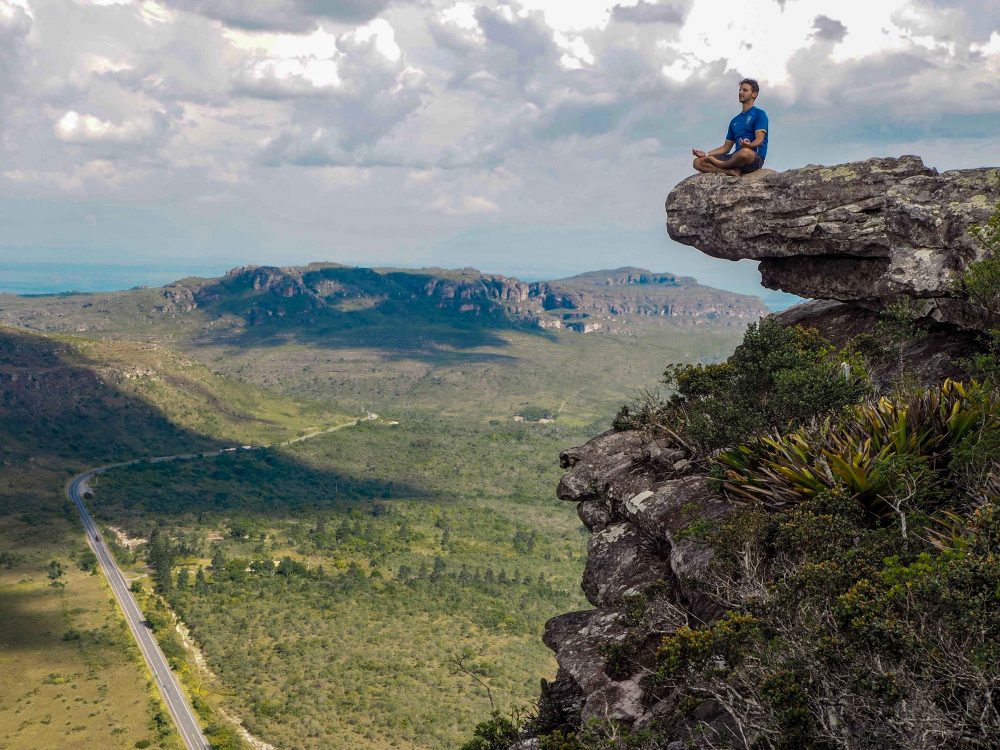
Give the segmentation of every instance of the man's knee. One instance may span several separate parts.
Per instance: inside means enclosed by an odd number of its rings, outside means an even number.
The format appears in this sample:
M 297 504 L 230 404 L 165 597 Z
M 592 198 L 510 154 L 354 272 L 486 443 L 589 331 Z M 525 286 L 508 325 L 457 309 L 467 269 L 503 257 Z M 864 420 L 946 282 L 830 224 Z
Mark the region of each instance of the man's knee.
M 743 147 L 737 151 L 734 157 L 739 157 L 741 161 L 746 164 L 752 163 L 756 159 L 757 155 L 753 149 L 748 147 Z

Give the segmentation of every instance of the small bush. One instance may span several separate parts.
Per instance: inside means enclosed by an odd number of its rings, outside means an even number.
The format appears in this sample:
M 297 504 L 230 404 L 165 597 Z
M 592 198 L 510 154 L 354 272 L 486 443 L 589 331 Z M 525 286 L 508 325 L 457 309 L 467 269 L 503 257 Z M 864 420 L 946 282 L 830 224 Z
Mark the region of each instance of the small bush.
M 514 722 L 495 711 L 491 718 L 477 725 L 474 731 L 473 739 L 463 744 L 461 750 L 506 750 L 519 740 L 519 730 Z
M 961 280 L 961 285 L 970 301 L 994 314 L 1000 314 L 1000 249 L 1000 203 L 998 203 L 992 214 L 985 223 L 971 226 L 967 232 L 978 241 L 982 248 L 983 256 L 980 260 L 974 261 L 967 266 Z
M 868 375 L 859 359 L 838 351 L 814 329 L 786 327 L 771 319 L 764 319 L 748 328 L 742 343 L 725 363 L 704 365 L 671 365 L 665 372 L 663 384 L 675 391 L 665 402 L 654 392 L 644 392 L 636 402 L 620 409 L 615 421 L 616 429 L 649 428 L 673 435 L 693 452 L 704 454 L 737 444 L 756 432 L 797 426 L 817 415 L 839 410 L 860 400 L 868 391 Z

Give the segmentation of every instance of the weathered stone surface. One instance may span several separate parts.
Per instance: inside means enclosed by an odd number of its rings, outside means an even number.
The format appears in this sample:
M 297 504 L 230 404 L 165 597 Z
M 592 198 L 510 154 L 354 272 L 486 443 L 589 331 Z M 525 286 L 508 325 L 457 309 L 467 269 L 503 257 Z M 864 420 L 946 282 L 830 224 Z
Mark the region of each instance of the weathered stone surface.
M 632 723 L 644 712 L 642 704 L 643 692 L 636 678 L 630 677 L 623 680 L 613 680 L 605 669 L 606 658 L 602 651 L 608 644 L 620 642 L 630 634 L 617 613 L 604 610 L 591 610 L 571 613 L 554 618 L 546 624 L 543 640 L 555 653 L 560 667 L 580 688 L 585 696 L 580 716 L 585 721 L 590 718 L 612 719 Z
M 560 465 L 571 470 L 561 478 L 556 494 L 562 500 L 577 501 L 604 498 L 613 514 L 618 505 L 639 492 L 650 489 L 672 477 L 674 473 L 672 466 L 682 454 L 666 450 L 641 431 L 607 431 L 582 446 L 570 449 L 560 454 Z
M 702 595 L 692 583 L 701 578 L 714 556 L 711 547 L 691 532 L 691 527 L 695 522 L 716 521 L 732 511 L 732 506 L 708 488 L 704 477 L 686 477 L 665 482 L 656 492 L 643 492 L 624 502 L 623 512 L 637 528 L 649 538 L 663 541 L 668 550 L 671 575 L 677 586 L 683 606 L 698 620 L 706 621 L 720 614 L 718 605 Z
M 573 613 L 552 619 L 546 626 L 545 643 L 556 652 L 561 673 L 547 691 L 555 695 L 572 695 L 578 721 L 612 719 L 629 724 L 647 722 L 665 711 L 642 678 L 656 667 L 656 651 L 664 635 L 693 622 L 707 621 L 718 615 L 719 608 L 691 584 L 702 575 L 713 558 L 711 548 L 690 531 L 693 522 L 720 519 L 732 508 L 710 490 L 704 477 L 685 474 L 692 468 L 684 453 L 641 431 L 608 432 L 561 454 L 561 465 L 569 470 L 558 486 L 560 498 L 578 501 L 578 514 L 592 532 L 582 587 L 595 610 Z M 608 647 L 618 643 L 629 655 L 616 659 L 616 674 L 608 674 Z M 562 699 L 557 712 L 568 714 Z
M 850 299 L 862 299 L 870 297 L 880 280 L 889 270 L 889 258 L 855 258 L 835 256 L 811 256 L 765 259 L 759 265 L 763 286 L 773 289 L 796 289 L 796 294 L 807 298 Z
M 627 630 L 621 622 L 618 613 L 600 610 L 589 610 L 563 614 L 546 622 L 543 638 L 544 643 L 556 653 L 559 664 L 587 694 L 610 680 L 604 669 L 605 658 L 599 652 L 603 644 L 621 641 L 627 636 Z
M 718 258 L 760 260 L 764 286 L 808 297 L 852 301 L 871 301 L 880 306 L 903 295 L 927 301 L 928 318 L 971 327 L 982 317 L 965 303 L 955 280 L 969 262 L 978 258 L 982 248 L 967 232 L 969 226 L 987 218 L 1000 198 L 1000 169 L 957 170 L 940 173 L 923 165 L 917 156 L 897 158 L 881 158 L 830 167 L 810 166 L 764 177 L 751 182 L 720 175 L 696 175 L 681 182 L 667 197 L 668 233 L 672 238 Z
M 605 528 L 611 521 L 611 514 L 606 502 L 602 499 L 597 499 L 580 501 L 577 508 L 578 515 L 583 523 L 589 530 L 597 532 Z
M 691 245 L 712 256 L 733 260 L 745 258 L 761 259 L 809 255 L 868 257 L 886 257 L 889 251 L 884 208 L 887 191 L 907 178 L 933 174 L 917 156 L 898 159 L 876 159 L 833 167 L 810 166 L 764 177 L 752 182 L 720 175 L 695 175 L 678 184 L 667 197 L 668 233 L 676 241 Z
M 583 590 L 589 601 L 596 606 L 603 607 L 610 606 L 625 594 L 637 591 L 645 585 L 671 577 L 670 557 L 660 554 L 654 546 L 645 544 L 643 536 L 632 523 L 618 523 L 609 526 L 591 536 L 588 548 L 588 557 L 582 583 Z

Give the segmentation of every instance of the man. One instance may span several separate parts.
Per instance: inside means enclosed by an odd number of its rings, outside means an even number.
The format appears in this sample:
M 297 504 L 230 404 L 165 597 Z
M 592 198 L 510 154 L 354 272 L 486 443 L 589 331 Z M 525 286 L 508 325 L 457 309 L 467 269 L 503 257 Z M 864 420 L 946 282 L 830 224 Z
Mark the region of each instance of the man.
M 696 149 L 691 150 L 695 157 L 693 165 L 697 171 L 705 173 L 721 173 L 736 177 L 754 172 L 763 166 L 767 151 L 768 139 L 768 122 L 767 113 L 755 106 L 759 90 L 758 81 L 751 79 L 745 79 L 740 82 L 738 97 L 742 107 L 742 112 L 731 119 L 724 144 L 708 152 Z M 729 153 L 735 144 L 736 151 Z

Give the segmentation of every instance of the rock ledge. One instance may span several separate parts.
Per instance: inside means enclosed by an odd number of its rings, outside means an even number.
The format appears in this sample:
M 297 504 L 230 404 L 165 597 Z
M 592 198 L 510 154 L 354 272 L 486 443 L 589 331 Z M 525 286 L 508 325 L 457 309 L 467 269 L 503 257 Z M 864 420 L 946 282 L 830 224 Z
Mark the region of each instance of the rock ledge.
M 668 236 L 718 258 L 759 260 L 764 286 L 806 297 L 854 302 L 877 309 L 902 296 L 923 300 L 926 315 L 936 320 L 976 328 L 982 323 L 981 313 L 966 303 L 955 281 L 969 262 L 980 258 L 981 248 L 968 233 L 968 227 L 987 218 L 1000 198 L 1000 169 L 992 168 L 939 172 L 926 166 L 917 155 L 897 158 L 877 158 L 829 167 L 809 166 L 748 181 L 720 175 L 694 175 L 674 187 L 666 201 Z

